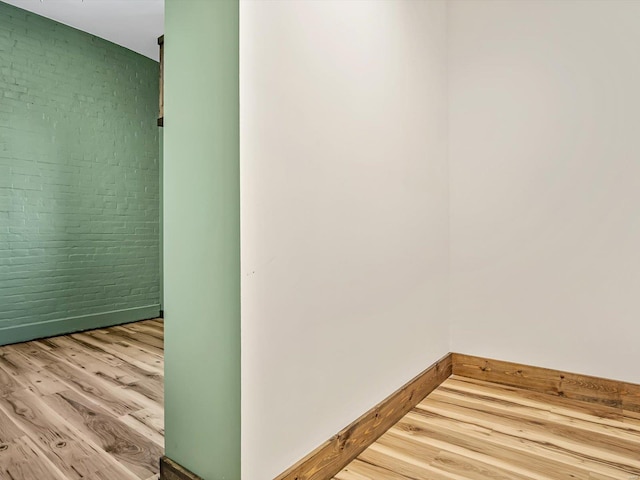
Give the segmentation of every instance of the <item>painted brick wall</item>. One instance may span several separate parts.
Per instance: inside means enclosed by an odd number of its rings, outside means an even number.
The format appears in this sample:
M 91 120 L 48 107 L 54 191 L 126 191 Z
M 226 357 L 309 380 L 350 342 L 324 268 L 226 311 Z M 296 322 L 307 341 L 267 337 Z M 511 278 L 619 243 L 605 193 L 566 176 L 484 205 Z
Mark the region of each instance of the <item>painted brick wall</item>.
M 151 316 L 159 311 L 159 156 L 157 119 L 158 89 L 158 63 L 106 41 L 0 2 L 0 344 L 24 339 Z

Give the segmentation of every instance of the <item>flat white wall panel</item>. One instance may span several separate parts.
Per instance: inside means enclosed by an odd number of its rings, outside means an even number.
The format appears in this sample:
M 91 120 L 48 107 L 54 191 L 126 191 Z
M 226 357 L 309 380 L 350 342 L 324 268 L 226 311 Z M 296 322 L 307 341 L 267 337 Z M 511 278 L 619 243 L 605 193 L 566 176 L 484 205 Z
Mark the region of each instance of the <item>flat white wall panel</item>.
M 448 171 L 446 159 L 446 2 L 243 1 L 240 9 L 241 115 L 242 339 L 242 477 L 251 480 L 269 480 L 376 404 L 449 350 L 448 313 Z
M 451 292 L 452 350 L 625 380 L 640 383 L 640 119 L 640 1 L 452 1 L 449 6 L 449 50 L 451 209 Z

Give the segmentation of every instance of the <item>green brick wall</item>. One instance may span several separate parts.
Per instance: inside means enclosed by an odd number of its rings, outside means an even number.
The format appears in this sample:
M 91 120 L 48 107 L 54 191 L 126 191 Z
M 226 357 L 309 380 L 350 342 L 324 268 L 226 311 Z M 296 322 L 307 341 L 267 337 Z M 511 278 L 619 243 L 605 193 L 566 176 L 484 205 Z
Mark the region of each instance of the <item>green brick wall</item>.
M 107 41 L 0 2 L 0 344 L 156 316 L 159 310 L 159 155 L 157 119 L 158 91 L 158 63 Z

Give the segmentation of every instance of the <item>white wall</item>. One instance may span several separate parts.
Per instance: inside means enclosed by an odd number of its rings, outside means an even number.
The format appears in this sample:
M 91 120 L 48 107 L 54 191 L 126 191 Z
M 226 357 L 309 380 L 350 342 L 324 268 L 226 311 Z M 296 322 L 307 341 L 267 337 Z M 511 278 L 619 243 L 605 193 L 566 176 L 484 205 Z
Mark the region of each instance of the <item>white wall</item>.
M 246 1 L 241 3 L 241 96 L 242 350 L 242 425 L 243 479 L 269 480 L 340 430 L 448 351 L 448 176 L 446 158 L 446 6 L 444 2 L 348 2 Z
M 487 1 L 452 1 L 449 11 L 451 218 L 452 350 L 631 381 L 640 382 L 640 138 L 640 1 Z

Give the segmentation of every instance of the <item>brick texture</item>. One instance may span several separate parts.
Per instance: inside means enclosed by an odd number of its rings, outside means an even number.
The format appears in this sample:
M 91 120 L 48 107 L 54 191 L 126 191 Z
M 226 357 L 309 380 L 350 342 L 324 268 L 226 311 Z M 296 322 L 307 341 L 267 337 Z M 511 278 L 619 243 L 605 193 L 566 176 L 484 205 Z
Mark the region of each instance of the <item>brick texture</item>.
M 159 304 L 159 154 L 157 120 L 158 98 L 158 63 L 107 41 L 0 2 L 0 329 L 11 326 Z

